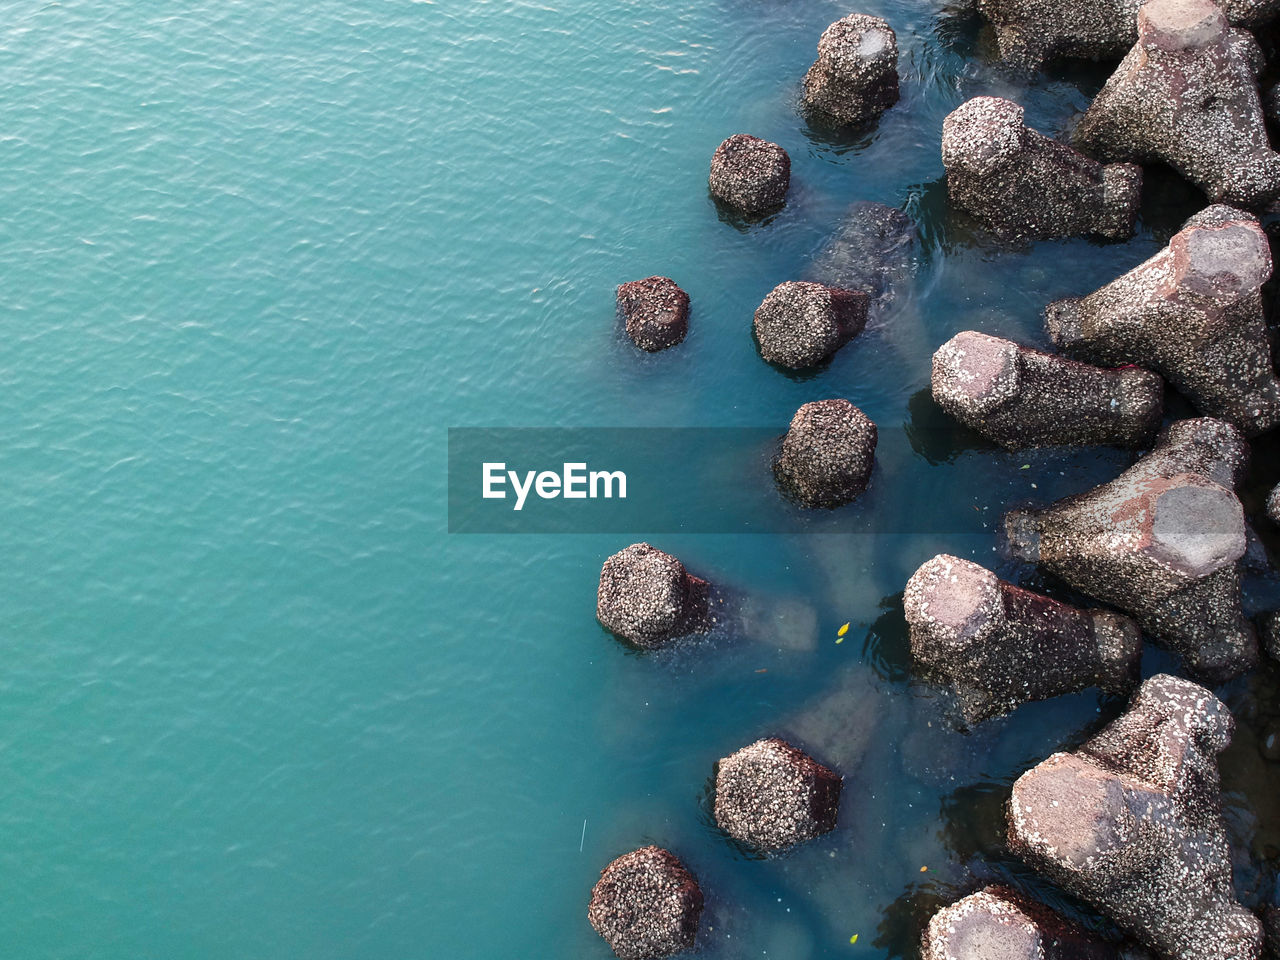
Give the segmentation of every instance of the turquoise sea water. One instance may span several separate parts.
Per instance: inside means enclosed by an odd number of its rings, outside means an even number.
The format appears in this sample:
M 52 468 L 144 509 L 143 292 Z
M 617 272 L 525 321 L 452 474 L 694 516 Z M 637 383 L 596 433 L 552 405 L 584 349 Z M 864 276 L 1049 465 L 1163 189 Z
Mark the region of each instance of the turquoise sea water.
M 869 0 L 858 9 L 888 17 L 902 46 L 903 101 L 870 134 L 832 143 L 797 118 L 795 96 L 821 29 L 850 9 L 826 0 L 481 2 L 65 2 L 14 8 L 0 42 L 0 297 L 7 335 L 0 356 L 0 629 L 0 953 L 12 958 L 475 958 L 608 956 L 584 918 L 588 891 L 607 860 L 646 841 L 671 846 L 698 875 L 709 897 L 702 948 L 710 958 L 909 957 L 930 909 L 994 877 L 1024 883 L 1103 931 L 1106 924 L 1040 885 L 1000 848 L 1000 808 L 1017 774 L 1112 716 L 1119 705 L 1089 693 L 1029 707 L 966 738 L 941 731 L 928 691 L 909 684 L 897 594 L 916 565 L 942 549 L 998 565 L 1004 576 L 1044 587 L 1032 571 L 1002 562 L 984 536 L 655 536 L 702 576 L 812 615 L 816 630 L 653 657 L 629 654 L 595 624 L 593 595 L 602 558 L 642 535 L 472 536 L 445 534 L 445 439 L 448 426 L 777 426 L 806 400 L 846 395 L 880 424 L 879 484 L 963 511 L 989 511 L 1082 489 L 1129 462 L 1122 452 L 1012 456 L 964 446 L 922 396 L 934 347 L 969 326 L 1043 345 L 1038 312 L 1049 299 L 1087 292 L 1150 255 L 1201 201 L 1166 175 L 1154 174 L 1139 236 L 1122 246 L 1063 241 L 1011 253 L 982 248 L 946 219 L 938 149 L 942 117 L 969 95 L 995 92 L 1019 98 L 1040 130 L 1061 132 L 1105 76 L 1092 68 L 1010 79 L 982 64 L 982 37 L 961 12 L 927 0 Z M 790 379 L 760 361 L 750 334 L 750 313 L 773 284 L 798 276 L 852 201 L 900 205 L 922 223 L 915 275 L 891 311 L 815 376 Z M 706 787 L 715 759 L 758 736 L 804 729 L 849 759 L 840 830 L 780 860 L 751 860 L 725 842 L 709 820 Z M 1223 763 L 1240 895 L 1252 906 L 1271 900 L 1280 859 L 1280 776 L 1258 747 L 1280 717 L 1274 669 L 1223 689 L 1242 725 Z M 781 142 L 794 159 L 791 202 L 772 223 L 744 231 L 721 221 L 705 191 L 706 164 L 717 142 L 738 131 Z M 671 274 L 693 297 L 692 333 L 676 351 L 648 357 L 618 335 L 613 287 L 653 273 Z M 1280 473 L 1273 440 L 1259 443 L 1249 505 Z M 1260 577 L 1250 609 L 1280 602 L 1273 584 Z M 1146 672 L 1176 666 L 1152 650 Z

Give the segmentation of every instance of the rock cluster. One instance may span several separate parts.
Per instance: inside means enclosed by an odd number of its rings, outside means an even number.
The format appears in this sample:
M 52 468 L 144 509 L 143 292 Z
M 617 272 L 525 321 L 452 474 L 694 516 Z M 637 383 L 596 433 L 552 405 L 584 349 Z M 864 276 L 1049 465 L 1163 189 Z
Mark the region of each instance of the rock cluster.
M 877 427 L 863 412 L 845 399 L 831 399 L 804 404 L 798 409 L 784 438 L 780 455 L 775 464 L 775 475 L 785 491 L 806 507 L 835 507 L 852 501 L 866 490 L 874 463 L 874 454 L 877 442 Z
M 760 217 L 781 208 L 785 202 L 790 183 L 790 159 L 786 151 L 777 144 L 747 134 L 738 134 L 725 139 L 715 151 L 710 165 L 709 188 L 715 198 L 740 215 L 750 218 Z
M 1026 702 L 1047 699 L 1095 685 L 1110 693 L 1126 693 L 1137 681 L 1142 646 L 1141 631 L 1131 619 L 1109 611 L 1080 609 L 1007 583 L 976 563 L 941 553 L 922 565 L 907 583 L 904 598 L 913 661 L 924 678 L 945 685 L 954 693 L 961 717 L 967 725 L 1007 713 Z
M 716 771 L 714 813 L 717 825 L 738 842 L 766 851 L 778 851 L 830 831 L 835 827 L 842 781 L 839 775 L 787 742 L 775 737 L 757 741 L 720 760 Z
M 1010 449 L 1039 446 L 1098 444 L 1138 447 L 1151 438 L 1159 424 L 1163 409 L 1163 382 L 1158 375 L 1136 367 L 1105 369 L 1023 347 L 1014 342 L 967 330 L 956 335 L 934 353 L 932 365 L 932 391 L 935 401 L 957 420 L 991 440 Z
M 931 919 L 922 938 L 921 960 L 1120 960 L 1121 956 L 1116 947 L 1093 936 L 1045 906 L 1005 887 L 990 886 L 938 911 Z
M 1230 207 L 1215 204 L 1191 218 L 1161 252 L 1087 297 L 1054 302 L 1046 310 L 1047 329 L 1055 344 L 1076 359 L 1112 365 L 1136 363 L 1159 372 L 1205 414 L 1231 421 L 1251 436 L 1280 424 L 1280 385 L 1275 374 L 1263 311 L 1261 287 L 1273 272 L 1269 241 L 1256 218 Z
M 1258 657 L 1256 635 L 1241 611 L 1239 560 L 1246 550 L 1244 511 L 1233 490 L 1248 456 L 1247 445 L 1231 425 L 1208 418 L 1175 422 L 1160 445 L 1113 481 L 1040 510 L 1013 511 L 1004 518 L 1012 553 L 1042 566 L 1081 591 L 1131 614 L 1148 634 L 1177 651 L 1191 670 L 1217 683 L 1254 667 Z
M 656 648 L 678 637 L 706 630 L 710 589 L 707 582 L 689 574 L 677 558 L 642 542 L 631 545 L 608 558 L 602 566 L 597 595 L 597 619 L 608 631 L 638 647 Z
M 1102 164 L 1025 126 L 1023 107 L 1007 99 L 985 96 L 968 100 L 944 120 L 942 152 L 951 204 L 973 216 L 1001 239 L 1020 241 L 1092 234 L 1107 239 L 1125 239 L 1133 234 L 1143 180 L 1141 168 L 1132 164 Z
M 820 120 L 842 126 L 850 126 L 869 122 L 899 100 L 898 51 L 895 33 L 886 21 L 877 17 L 853 13 L 830 25 L 823 33 L 818 44 L 818 56 L 804 78 L 804 103 L 809 112 Z
M 679 860 L 667 850 L 650 845 L 617 858 L 606 867 L 592 890 L 588 911 L 589 922 L 621 960 L 653 960 L 688 950 L 694 946 L 704 902 L 702 892 L 694 878 Z
M 765 298 L 754 314 L 754 331 L 764 360 L 794 369 L 802 369 L 816 365 L 834 353 L 863 329 L 867 319 L 868 297 L 864 292 L 846 290 L 812 282 L 789 281 L 778 285 Z
M 1165 162 L 1206 192 L 1210 199 L 1252 205 L 1262 204 L 1280 194 L 1280 155 L 1270 150 L 1256 81 L 1253 42 L 1232 32 L 1222 11 L 1209 0 L 1149 0 L 1137 14 L 1138 40 L 1103 88 L 1075 130 L 1072 141 L 1079 148 L 1106 161 Z
M 1234 724 L 1226 707 L 1205 688 L 1179 678 L 1159 674 L 1144 682 L 1126 713 L 1074 753 L 1057 753 L 1022 776 L 1014 785 L 1008 812 L 1009 843 L 1014 852 L 1072 893 L 1091 903 L 1133 936 L 1167 960 L 1256 960 L 1262 948 L 1261 924 L 1235 900 L 1227 840 L 1221 814 L 1217 755 L 1229 744 Z
M 627 334 L 638 347 L 651 352 L 656 352 L 678 344 L 685 338 L 688 329 L 689 297 L 673 280 L 659 275 L 623 284 L 617 290 L 618 311 L 624 320 Z

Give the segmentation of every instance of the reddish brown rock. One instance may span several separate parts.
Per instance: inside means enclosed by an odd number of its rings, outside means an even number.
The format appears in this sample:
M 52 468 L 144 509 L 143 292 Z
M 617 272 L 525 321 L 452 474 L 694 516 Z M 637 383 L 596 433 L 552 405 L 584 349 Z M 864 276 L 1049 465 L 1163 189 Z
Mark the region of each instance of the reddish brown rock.
M 1159 372 L 1205 414 L 1230 421 L 1252 436 L 1280 424 L 1280 383 L 1275 376 L 1260 290 L 1273 271 L 1269 244 L 1256 217 L 1218 204 L 1191 218 L 1163 251 L 1089 296 L 1058 301 L 1046 308 L 1046 324 L 1054 343 L 1070 355 L 1084 361 L 1114 365 L 1135 363 Z
M 592 891 L 588 911 L 589 922 L 621 960 L 655 960 L 691 949 L 694 945 L 704 904 L 703 895 L 695 879 L 674 854 L 655 846 L 647 846 L 615 859 L 603 871 Z
M 748 218 L 760 217 L 784 206 L 790 182 L 790 159 L 785 150 L 777 144 L 747 134 L 738 134 L 728 138 L 720 144 L 712 158 L 708 186 L 714 197 L 729 208 Z
M 953 337 L 933 355 L 932 390 L 935 401 L 947 412 L 976 432 L 1010 449 L 1051 445 L 1103 444 L 1139 447 L 1153 436 L 1163 413 L 1163 382 L 1158 375 L 1136 367 L 1105 369 L 1027 348 L 1013 342 L 967 330 Z
M 880 18 L 862 14 L 852 14 L 830 25 L 819 40 L 817 59 L 806 74 L 804 81 L 804 103 L 809 112 L 821 120 L 838 125 L 852 126 L 870 122 L 899 100 L 898 51 L 895 34 L 887 22 Z
M 1225 15 L 1211 0 L 1150 0 L 1137 12 L 1138 41 L 1103 88 L 1074 132 L 1073 142 L 1079 148 L 1106 161 L 1159 162 L 1167 164 L 1202 189 L 1211 200 L 1260 206 L 1280 194 L 1280 156 L 1270 149 L 1255 77 L 1255 46 L 1229 29 Z
M 1239 561 L 1246 549 L 1243 509 L 1233 490 L 1247 459 L 1248 447 L 1235 429 L 1219 420 L 1200 419 L 1175 422 L 1160 445 L 1113 481 L 1043 509 L 1014 511 L 1004 521 L 1013 555 L 1040 565 L 1086 594 L 1113 605 L 1134 617 L 1146 633 L 1179 653 L 1190 670 L 1217 683 L 1251 669 L 1258 661 L 1257 637 L 1241 611 Z
M 1125 239 L 1133 234 L 1142 184 L 1141 168 L 1131 164 L 1104 165 L 1025 126 L 1023 107 L 999 97 L 977 97 L 960 106 L 944 120 L 942 152 L 951 204 L 975 218 L 1001 239 L 1021 241 L 1092 234 L 1107 239 Z
M 777 851 L 828 832 L 835 827 L 842 781 L 839 775 L 780 738 L 761 739 L 720 760 L 716 771 L 714 813 L 717 825 L 737 841 L 762 850 Z
M 922 677 L 945 686 L 954 694 L 962 720 L 969 725 L 1010 712 L 1021 704 L 1097 686 L 1110 693 L 1126 693 L 1137 681 L 1142 647 L 1140 630 L 1131 619 L 1109 611 L 1079 609 L 1007 583 L 976 563 L 942 553 L 919 567 L 906 586 L 904 602 L 913 661 Z
M 804 404 L 795 414 L 783 442 L 781 453 L 775 464 L 775 476 L 785 491 L 806 507 L 834 507 L 853 501 L 866 490 L 874 464 L 874 454 L 878 436 L 876 425 L 848 400 L 832 399 Z
M 619 286 L 617 293 L 618 310 L 625 322 L 627 334 L 637 346 L 652 353 L 677 345 L 685 338 L 688 329 L 689 297 L 672 279 L 654 276 L 642 280 L 632 281 Z
M 1144 682 L 1126 713 L 1074 753 L 1057 753 L 1021 777 L 1014 785 L 1008 810 L 1009 842 L 1014 852 L 1061 886 L 1095 906 L 1124 930 L 1168 960 L 1258 960 L 1262 945 L 1261 924 L 1235 900 L 1228 844 L 1221 814 L 1217 755 L 1229 744 L 1234 723 L 1226 707 L 1207 689 L 1177 677 L 1158 675 Z
M 765 298 L 754 314 L 754 332 L 764 360 L 793 369 L 802 369 L 816 365 L 837 351 L 864 328 L 867 320 L 868 298 L 865 293 L 826 286 L 820 283 L 791 281 L 778 285 Z

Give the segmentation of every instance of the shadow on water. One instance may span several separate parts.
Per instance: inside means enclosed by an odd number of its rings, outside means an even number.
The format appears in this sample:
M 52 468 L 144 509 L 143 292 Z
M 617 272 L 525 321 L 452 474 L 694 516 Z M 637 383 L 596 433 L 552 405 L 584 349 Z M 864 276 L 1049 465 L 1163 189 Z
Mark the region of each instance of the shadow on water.
M 871 625 L 865 636 L 863 646 L 863 660 L 882 680 L 899 685 L 909 683 L 911 675 L 909 632 L 903 608 L 903 594 L 899 593 L 883 599 L 879 605 L 882 612 Z
M 1002 452 L 1002 448 L 957 421 L 944 412 L 933 399 L 931 389 L 924 389 L 912 395 L 908 402 L 908 418 L 904 428 L 913 450 L 933 465 L 951 463 L 961 454 L 971 451 Z

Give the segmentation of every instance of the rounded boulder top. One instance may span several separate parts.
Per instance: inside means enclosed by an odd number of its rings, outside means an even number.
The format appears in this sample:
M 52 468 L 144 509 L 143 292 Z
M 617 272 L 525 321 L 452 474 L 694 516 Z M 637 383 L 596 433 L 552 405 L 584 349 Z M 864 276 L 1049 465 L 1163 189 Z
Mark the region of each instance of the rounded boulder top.
M 704 902 L 703 894 L 695 879 L 676 856 L 664 849 L 650 845 L 619 857 L 606 866 L 592 891 L 588 911 L 589 922 L 621 960 L 655 960 L 688 950 L 694 946 Z
M 945 118 L 943 128 L 942 154 L 944 166 L 968 168 L 980 173 L 989 172 L 1009 158 L 1018 154 L 1025 145 L 1024 109 L 1017 103 L 1001 97 L 982 96 L 969 99 Z
M 754 331 L 764 360 L 793 369 L 801 369 L 816 365 L 832 354 L 863 329 L 867 318 L 868 299 L 865 293 L 828 287 L 816 282 L 789 281 L 778 285 L 765 298 L 754 314 Z
M 780 145 L 746 134 L 736 134 L 723 141 L 715 151 L 710 165 L 709 188 L 715 198 L 742 215 L 756 218 L 784 206 L 790 182 L 790 157 Z
M 737 841 L 766 851 L 777 851 L 828 832 L 835 827 L 842 781 L 840 776 L 786 741 L 776 738 L 767 738 L 755 742 L 720 760 L 716 772 L 714 814 L 717 825 Z
M 836 507 L 854 500 L 866 489 L 873 467 L 878 434 L 875 424 L 859 409 L 847 400 L 838 398 L 807 403 L 800 407 L 792 419 L 775 466 L 775 475 L 785 491 L 806 507 Z
M 688 595 L 688 576 L 681 562 L 675 557 L 644 543 L 636 543 L 610 556 L 602 565 L 597 596 L 597 618 L 604 627 L 614 634 L 640 647 L 657 647 L 673 637 L 686 619 Z
M 1149 0 L 1138 11 L 1138 32 L 1144 44 L 1164 51 L 1193 51 L 1221 40 L 1227 27 L 1226 18 L 1218 6 L 1209 0 Z

